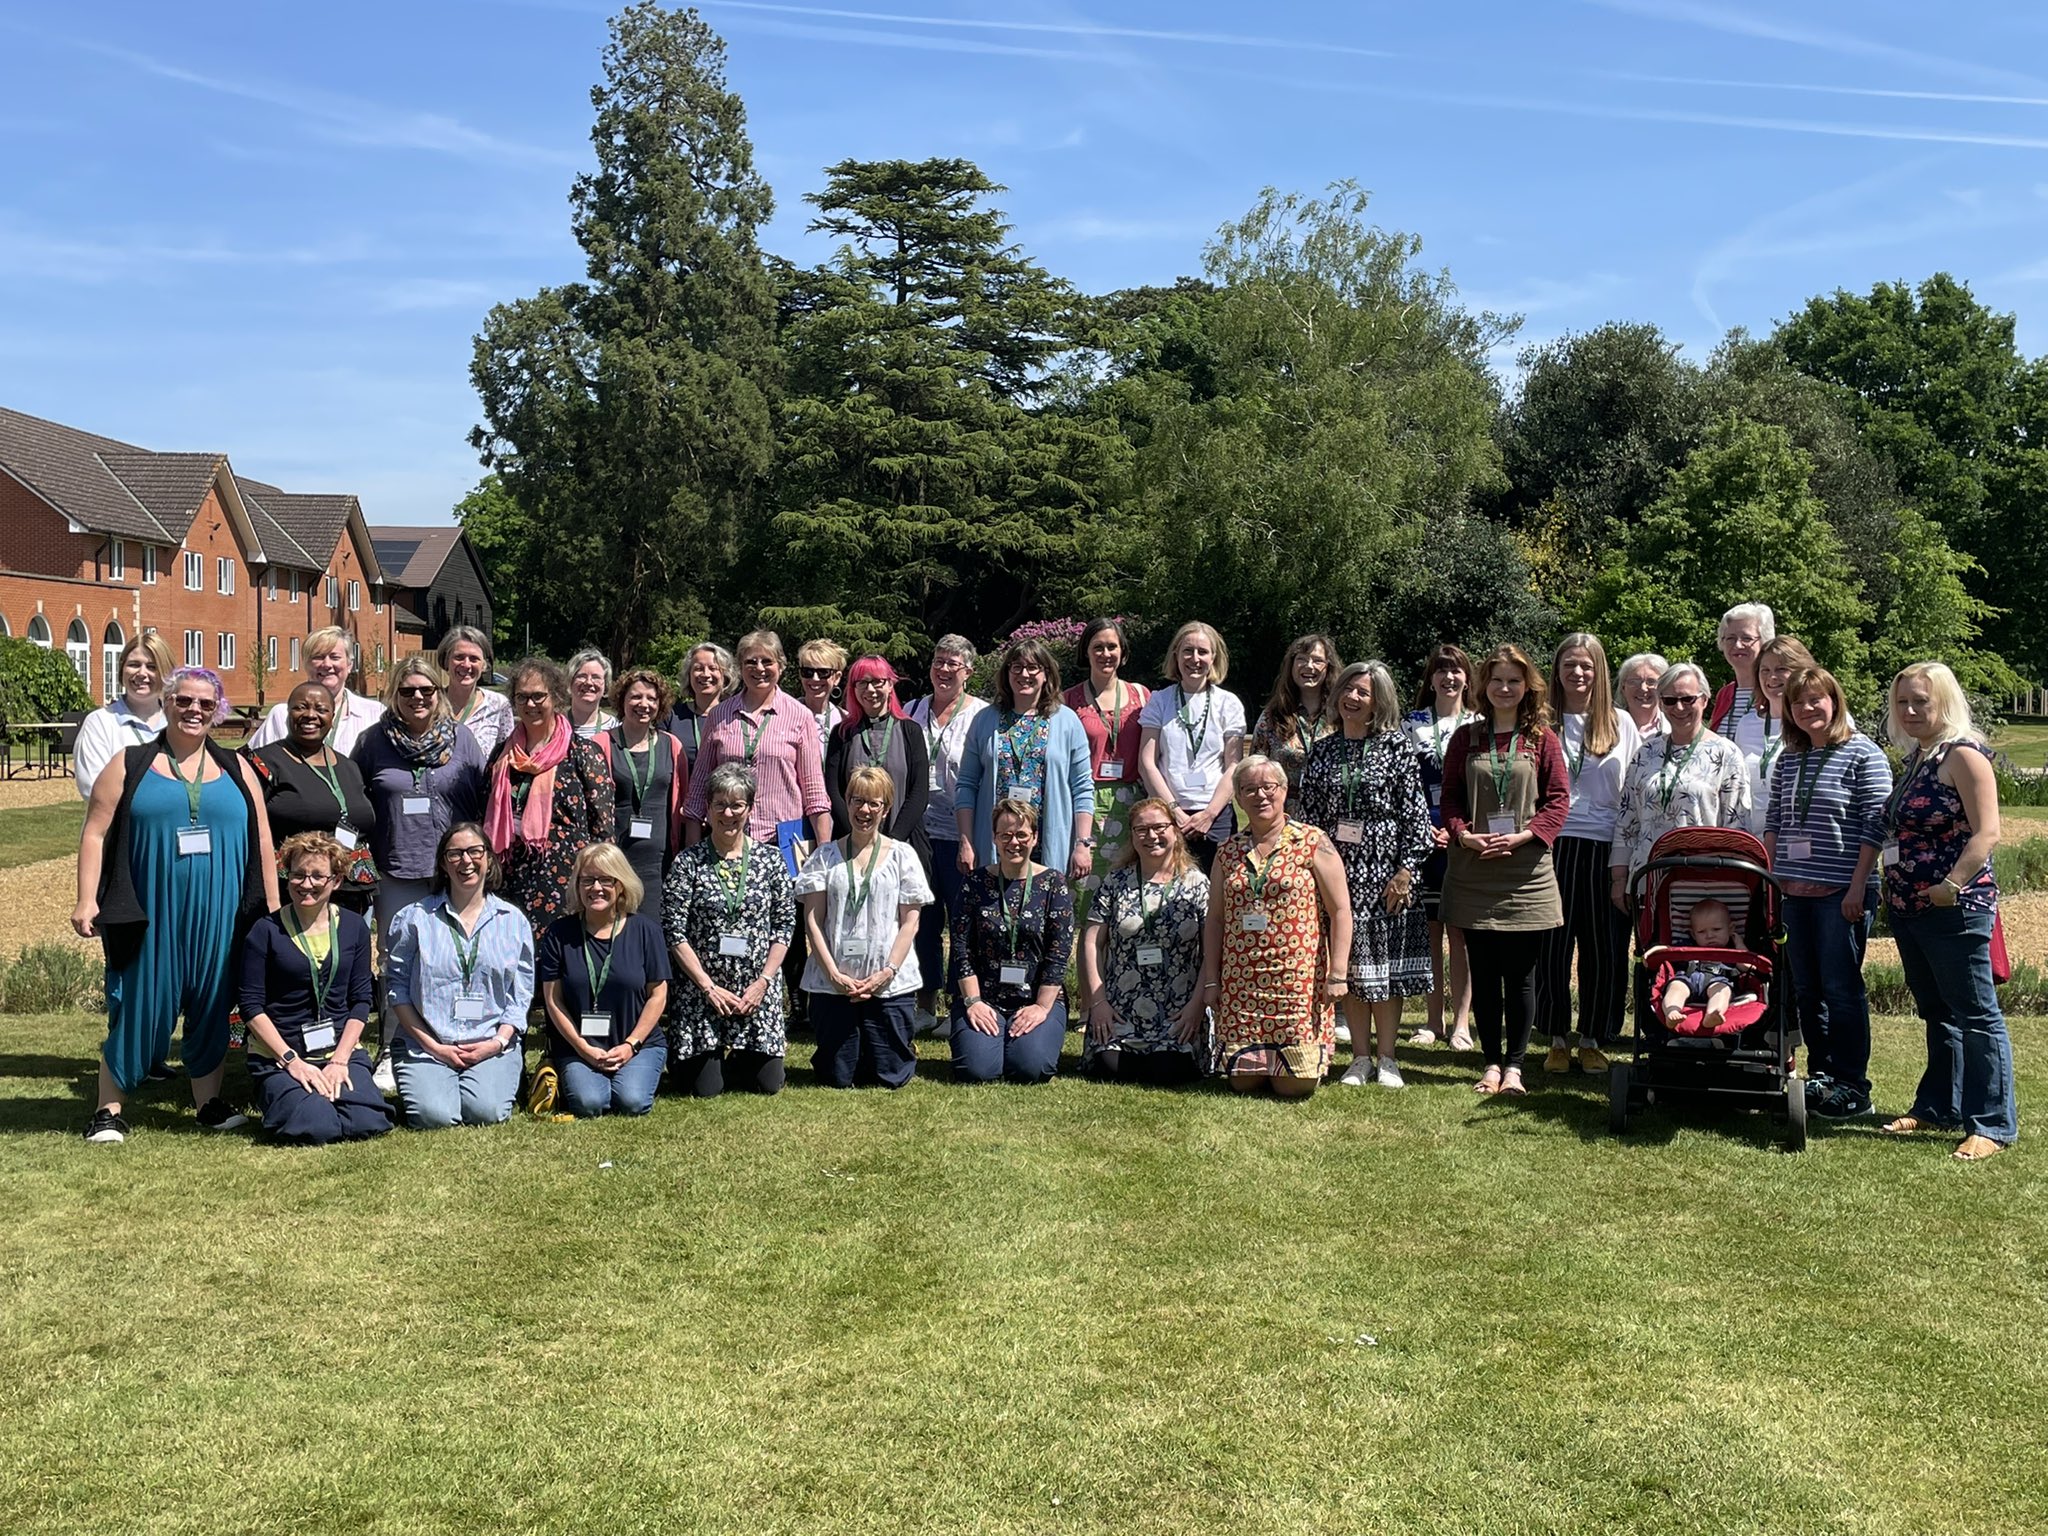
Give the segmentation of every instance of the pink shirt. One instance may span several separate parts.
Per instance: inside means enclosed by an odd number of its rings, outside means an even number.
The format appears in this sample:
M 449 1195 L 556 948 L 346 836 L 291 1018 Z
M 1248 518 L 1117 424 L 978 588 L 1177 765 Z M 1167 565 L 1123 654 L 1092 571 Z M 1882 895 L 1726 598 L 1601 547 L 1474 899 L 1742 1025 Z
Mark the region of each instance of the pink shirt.
M 748 743 L 753 742 L 752 764 L 757 777 L 757 791 L 749 825 L 750 834 L 758 841 L 774 843 L 779 822 L 830 814 L 830 800 L 825 786 L 817 721 L 802 701 L 777 691 L 759 712 L 745 710 L 743 693 L 720 702 L 705 718 L 703 741 L 690 777 L 690 790 L 682 811 L 686 821 L 702 822 L 706 819 L 711 774 L 722 762 L 749 760 Z
M 1084 681 L 1065 690 L 1062 699 L 1080 718 L 1089 744 L 1091 776 L 1099 782 L 1139 786 L 1138 759 L 1141 734 L 1140 713 L 1150 697 L 1150 690 L 1141 684 L 1125 683 L 1127 698 L 1119 721 L 1114 710 L 1105 715 L 1097 710 L 1092 682 Z M 1105 759 L 1119 762 L 1122 772 L 1114 779 L 1105 779 L 1101 770 Z M 1112 746 L 1109 727 L 1113 720 L 1119 725 L 1117 740 Z

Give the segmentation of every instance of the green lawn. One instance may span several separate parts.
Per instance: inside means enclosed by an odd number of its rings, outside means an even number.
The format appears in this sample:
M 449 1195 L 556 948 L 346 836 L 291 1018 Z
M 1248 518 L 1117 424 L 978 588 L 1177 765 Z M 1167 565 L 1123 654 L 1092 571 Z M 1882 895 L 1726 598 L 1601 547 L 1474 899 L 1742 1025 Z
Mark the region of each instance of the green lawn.
M 2048 722 L 2030 721 L 2003 724 L 1992 736 L 1994 749 L 2008 753 L 2019 766 L 2037 771 L 2048 764 Z
M 84 816 L 84 802 L 74 799 L 53 805 L 0 810 L 0 870 L 57 858 L 77 855 Z
M 2040 1163 L 2028 1145 L 1979 1168 L 1950 1161 L 1946 1140 L 1896 1145 L 1867 1127 L 1819 1132 L 1807 1155 L 1786 1156 L 1762 1121 L 1646 1115 L 1625 1143 L 1605 1134 L 1604 1098 L 1582 1080 L 1514 1103 L 1474 1100 L 1469 1061 L 1414 1052 L 1409 1092 L 1328 1089 L 1305 1106 L 1059 1081 L 1044 1089 L 950 1087 L 939 1063 L 903 1094 L 832 1094 L 799 1068 L 781 1099 L 668 1100 L 644 1123 L 518 1124 L 308 1154 L 198 1133 L 172 1087 L 138 1104 L 126 1148 L 81 1144 L 95 1025 L 78 1017 L 0 1020 L 0 1263 L 1 1503 L 7 1529 L 43 1533 L 388 1532 L 1560 1532 L 2035 1533 L 2048 1509 L 2048 1228 Z M 1882 1104 L 1900 1108 L 1919 1068 L 1917 1027 L 1884 1024 L 1877 1070 Z M 2048 1024 L 2016 1021 L 2024 1104 L 2042 1103 Z

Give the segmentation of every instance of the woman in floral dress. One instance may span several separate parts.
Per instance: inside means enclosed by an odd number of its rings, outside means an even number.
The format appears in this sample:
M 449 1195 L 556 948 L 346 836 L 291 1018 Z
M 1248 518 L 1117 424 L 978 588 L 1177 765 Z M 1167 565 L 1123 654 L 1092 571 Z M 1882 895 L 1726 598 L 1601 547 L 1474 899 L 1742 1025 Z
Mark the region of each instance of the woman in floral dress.
M 489 769 L 485 829 L 503 869 L 502 897 L 524 910 L 538 933 L 569 911 L 568 897 L 575 856 L 589 843 L 610 840 L 614 832 L 615 798 L 611 773 L 599 746 L 575 734 L 568 719 L 569 683 L 563 668 L 548 659 L 534 658 L 517 663 L 510 677 L 515 726 L 493 756 Z
M 1131 808 L 1132 849 L 1099 888 L 1083 938 L 1079 968 L 1090 999 L 1082 1065 L 1091 1076 L 1165 1085 L 1199 1078 L 1208 1056 L 1200 984 L 1203 930 L 1209 901 L 1209 884 L 1174 825 L 1170 803 L 1149 797 Z
M 1335 685 L 1339 729 L 1316 744 L 1301 780 L 1302 819 L 1329 836 L 1345 872 L 1353 920 L 1344 1010 L 1351 1028 L 1353 1061 L 1340 1081 L 1350 1087 L 1373 1081 L 1393 1090 L 1405 1086 L 1394 1057 L 1403 998 L 1430 992 L 1431 958 L 1424 911 L 1419 899 L 1421 871 L 1435 843 L 1417 750 L 1402 729 L 1399 702 L 1392 676 L 1382 662 L 1361 662 L 1343 669 Z M 1368 1050 L 1365 1028 L 1369 1009 L 1377 1060 Z

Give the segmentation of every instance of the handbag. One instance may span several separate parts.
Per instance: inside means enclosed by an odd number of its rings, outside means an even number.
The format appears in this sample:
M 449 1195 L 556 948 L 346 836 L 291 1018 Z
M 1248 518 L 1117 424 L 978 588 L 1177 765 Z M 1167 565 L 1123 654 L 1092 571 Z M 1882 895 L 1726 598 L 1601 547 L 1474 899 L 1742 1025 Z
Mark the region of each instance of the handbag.
M 2012 968 L 2004 937 L 2002 921 L 2002 910 L 1994 910 L 1994 921 L 1989 942 L 1989 956 L 1992 978 L 1995 985 L 2003 985 L 2011 980 Z

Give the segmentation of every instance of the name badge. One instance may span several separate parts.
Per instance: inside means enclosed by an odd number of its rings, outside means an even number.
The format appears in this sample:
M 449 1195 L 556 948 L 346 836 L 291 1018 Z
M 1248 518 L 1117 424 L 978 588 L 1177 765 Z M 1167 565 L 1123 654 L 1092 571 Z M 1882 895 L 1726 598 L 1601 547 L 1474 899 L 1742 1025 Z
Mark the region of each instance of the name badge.
M 458 1022 L 473 1023 L 482 1022 L 486 1017 L 486 1000 L 480 997 L 456 997 L 454 1004 L 454 1019 Z
M 580 1016 L 578 1026 L 579 1032 L 585 1039 L 604 1038 L 610 1035 L 612 1028 L 612 1019 L 609 1014 L 597 1013 L 585 1013 Z
M 431 815 L 431 797 L 424 795 L 406 795 L 401 798 L 401 814 L 408 817 Z
M 841 943 L 838 952 L 838 958 L 841 969 L 851 970 L 857 967 L 864 970 L 867 962 L 867 951 L 865 945 L 857 939 Z
M 1155 968 L 1163 965 L 1164 957 L 1163 946 L 1139 946 L 1136 952 L 1138 966 L 1149 968 Z
M 1882 867 L 1889 869 L 1895 867 L 1900 863 L 1901 853 L 1899 844 L 1895 841 L 1889 841 L 1882 846 L 1880 855 Z
M 1785 846 L 1785 858 L 1796 861 L 1804 861 L 1812 859 L 1812 842 L 1809 838 L 1789 840 Z
M 1337 823 L 1335 831 L 1335 839 L 1338 843 L 1361 844 L 1363 839 L 1363 821 L 1354 819 L 1340 819 Z
M 1105 758 L 1101 763 L 1097 776 L 1098 780 L 1110 781 L 1123 779 L 1123 766 L 1122 760 L 1111 758 Z
M 188 825 L 177 830 L 177 851 L 180 856 L 211 855 L 212 848 L 210 827 L 201 825 L 197 826 Z
M 306 1029 L 303 1033 L 302 1040 L 304 1052 L 309 1055 L 331 1051 L 335 1047 L 337 1040 L 337 1029 L 330 1023 Z
M 1042 791 L 1040 787 L 1035 785 L 1030 786 L 1013 784 L 1008 790 L 1007 797 L 1029 805 L 1036 805 L 1041 797 Z
M 1487 817 L 1487 832 L 1491 835 L 1510 835 L 1518 830 L 1515 817 L 1511 814 L 1501 814 L 1497 813 Z
M 718 954 L 722 956 L 745 957 L 748 952 L 748 940 L 744 934 L 728 933 L 720 935 L 718 943 Z
M 1268 915 L 1262 911 L 1252 911 L 1244 914 L 1241 921 L 1241 929 L 1245 932 L 1257 933 L 1266 931 L 1269 923 Z
M 1433 784 L 1428 787 L 1428 802 L 1432 809 L 1440 808 L 1442 796 L 1442 784 Z
M 335 829 L 333 835 L 336 842 L 345 850 L 354 850 L 359 844 L 359 835 L 354 828 L 346 823 L 340 823 Z
M 941 765 L 935 761 L 930 764 L 928 787 L 930 791 L 941 791 L 944 789 Z
M 1027 984 L 1030 969 L 1022 964 L 1004 964 L 999 969 L 999 984 L 1005 987 L 1020 987 Z
M 636 817 L 629 820 L 628 836 L 630 840 L 650 840 L 654 833 L 654 824 L 652 818 Z

